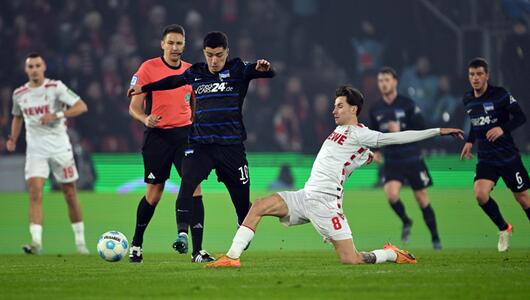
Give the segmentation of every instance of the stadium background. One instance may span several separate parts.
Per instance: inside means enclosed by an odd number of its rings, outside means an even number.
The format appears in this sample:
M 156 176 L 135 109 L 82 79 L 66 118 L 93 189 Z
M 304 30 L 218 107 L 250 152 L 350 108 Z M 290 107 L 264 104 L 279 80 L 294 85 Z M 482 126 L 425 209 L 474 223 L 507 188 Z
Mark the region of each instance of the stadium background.
M 132 75 L 143 60 L 160 55 L 159 40 L 163 26 L 179 22 L 187 30 L 187 48 L 183 57 L 188 62 L 202 61 L 201 45 L 204 34 L 213 29 L 228 33 L 231 55 L 251 61 L 262 57 L 270 60 L 278 72 L 275 79 L 252 82 L 244 105 L 253 199 L 270 193 L 271 188 L 298 189 L 307 178 L 317 150 L 334 126 L 331 116 L 333 93 L 338 84 L 350 83 L 361 89 L 367 97 L 367 108 L 378 97 L 375 74 L 382 65 L 394 66 L 400 77 L 400 92 L 413 98 L 422 108 L 429 126 L 467 126 L 459 99 L 468 88 L 466 62 L 477 55 L 486 57 L 491 63 L 492 83 L 508 87 L 530 117 L 530 37 L 528 30 L 530 7 L 527 0 L 373 0 L 369 1 L 323 0 L 2 0 L 0 19 L 0 289 L 1 299 L 168 299 L 324 299 L 352 297 L 363 299 L 528 299 L 530 266 L 530 229 L 527 218 L 502 182 L 492 192 L 507 220 L 515 226 L 508 253 L 498 253 L 495 247 L 498 237 L 495 227 L 473 200 L 472 181 L 475 161 L 457 160 L 463 142 L 440 138 L 421 144 L 436 185 L 428 191 L 437 217 L 444 251 L 433 251 L 428 230 L 409 190 L 403 190 L 402 199 L 415 224 L 407 247 L 420 259 L 417 265 L 340 266 L 334 253 L 308 225 L 285 229 L 272 218 L 264 219 L 249 251 L 243 257 L 241 270 L 204 270 L 200 264 L 190 264 L 188 255 L 176 255 L 169 246 L 175 237 L 174 202 L 179 181 L 174 172 L 145 236 L 143 264 L 108 264 L 94 255 L 77 256 L 62 194 L 47 185 L 44 197 L 44 256 L 24 256 L 19 247 L 30 240 L 27 216 L 28 200 L 23 178 L 25 144 L 22 134 L 15 154 L 6 154 L 5 144 L 11 120 L 12 90 L 27 81 L 22 65 L 28 52 L 40 51 L 48 63 L 47 77 L 61 79 L 88 103 L 89 113 L 68 121 L 80 173 L 80 198 L 83 208 L 87 242 L 93 253 L 100 233 L 116 229 L 132 237 L 138 200 L 143 194 L 141 158 L 139 154 L 143 127 L 128 116 L 128 100 L 124 95 Z M 363 250 L 380 248 L 385 241 L 399 244 L 401 224 L 388 205 L 378 181 L 378 167 L 373 164 L 357 171 L 346 184 L 344 206 L 357 248 Z M 216 256 L 227 250 L 236 229 L 234 212 L 227 191 L 212 176 L 203 186 L 206 213 L 204 247 Z M 515 135 L 527 169 L 530 165 L 530 138 L 528 122 Z
M 530 8 L 526 1 L 509 0 L 461 1 L 401 1 L 397 7 L 392 0 L 360 1 L 280 0 L 130 1 L 125 0 L 83 1 L 39 0 L 35 1 L 11 1 L 4 3 L 0 15 L 0 59 L 2 66 L 0 73 L 0 198 L 7 199 L 6 192 L 24 191 L 23 170 L 25 144 L 22 132 L 15 155 L 6 155 L 5 144 L 11 119 L 11 92 L 27 80 L 23 70 L 23 60 L 29 52 L 38 51 L 45 57 L 48 66 L 47 77 L 61 79 L 88 103 L 89 113 L 68 121 L 81 175 L 79 187 L 99 193 L 143 193 L 142 164 L 139 152 L 144 127 L 128 116 L 128 100 L 124 95 L 131 77 L 142 61 L 161 54 L 159 44 L 162 28 L 169 23 L 181 23 L 186 29 L 187 46 L 183 58 L 189 62 L 202 61 L 202 38 L 207 31 L 222 30 L 228 34 L 231 54 L 250 61 L 267 57 L 279 73 L 273 80 L 257 80 L 251 84 L 244 106 L 244 115 L 249 138 L 246 143 L 249 155 L 253 194 L 276 188 L 300 188 L 308 176 L 314 157 L 322 142 L 334 127 L 331 111 L 334 90 L 338 84 L 350 83 L 362 90 L 368 100 L 360 121 L 366 121 L 366 111 L 378 97 L 376 75 L 380 66 L 389 65 L 399 71 L 400 92 L 414 99 L 423 110 L 428 126 L 468 127 L 461 104 L 461 96 L 468 88 L 466 62 L 474 56 L 485 56 L 491 63 L 492 83 L 506 86 L 519 101 L 528 116 L 530 92 L 526 85 L 530 76 L 530 55 L 520 55 L 520 51 L 529 51 L 530 39 L 527 29 Z M 457 158 L 462 142 L 439 138 L 423 143 L 423 149 L 435 181 L 435 189 L 459 189 L 470 191 L 475 161 L 461 162 Z M 378 187 L 377 165 L 372 165 L 358 171 L 346 186 L 351 190 Z M 522 153 L 530 151 L 529 130 L 518 130 L 515 135 Z M 204 185 L 205 194 L 223 192 L 224 188 L 212 176 Z M 179 180 L 174 172 L 167 189 L 171 192 L 178 191 Z M 377 201 L 384 201 L 381 190 Z M 526 166 L 530 158 L 524 156 Z

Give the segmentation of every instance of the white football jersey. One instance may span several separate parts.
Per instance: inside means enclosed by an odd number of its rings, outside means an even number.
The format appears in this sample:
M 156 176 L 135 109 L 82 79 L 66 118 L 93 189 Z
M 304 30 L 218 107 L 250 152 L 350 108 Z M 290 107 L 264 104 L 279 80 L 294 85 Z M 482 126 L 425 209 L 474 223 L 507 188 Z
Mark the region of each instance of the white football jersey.
M 12 114 L 16 116 L 23 116 L 26 128 L 27 153 L 32 155 L 47 156 L 71 150 L 71 145 L 66 131 L 65 118 L 60 118 L 43 126 L 40 121 L 43 115 L 50 113 L 54 113 L 65 110 L 66 106 L 72 106 L 81 98 L 68 88 L 65 84 L 58 80 L 53 80 L 46 78 L 41 86 L 36 88 L 32 87 L 27 83 L 14 91 L 13 96 L 13 105 Z
M 343 184 L 353 171 L 366 163 L 369 158 L 370 147 L 376 147 L 379 137 L 382 133 L 371 130 L 361 124 L 355 125 L 345 125 L 339 126 L 331 133 L 323 144 L 314 162 L 310 177 L 306 183 L 304 189 L 309 191 L 320 192 L 335 195 L 341 199 L 343 192 Z

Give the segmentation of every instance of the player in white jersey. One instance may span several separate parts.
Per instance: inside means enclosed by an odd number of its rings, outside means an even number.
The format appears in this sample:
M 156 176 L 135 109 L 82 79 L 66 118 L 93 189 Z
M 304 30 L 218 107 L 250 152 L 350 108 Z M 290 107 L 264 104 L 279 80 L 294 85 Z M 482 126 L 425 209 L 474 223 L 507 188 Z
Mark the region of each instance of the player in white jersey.
M 355 169 L 370 162 L 372 157 L 369 147 L 377 148 L 388 145 L 409 143 L 441 135 L 453 135 L 463 140 L 463 131 L 459 129 L 440 128 L 417 131 L 407 131 L 392 133 L 383 133 L 371 130 L 359 123 L 357 117 L 363 106 L 364 98 L 360 92 L 349 86 L 342 86 L 337 89 L 333 113 L 337 127 L 324 143 L 313 165 L 310 177 L 302 190 L 291 192 L 280 192 L 258 200 L 252 206 L 247 216 L 235 235 L 231 248 L 226 255 L 207 266 L 212 267 L 239 267 L 241 253 L 253 237 L 257 226 L 263 216 L 279 216 L 280 222 L 288 226 L 311 223 L 325 240 L 332 243 L 341 262 L 345 264 L 380 263 L 384 262 L 407 263 L 416 263 L 415 256 L 388 243 L 383 248 L 369 252 L 358 252 L 354 246 L 350 229 L 342 208 L 343 184 Z
M 43 213 L 42 206 L 43 188 L 51 170 L 55 178 L 60 184 L 68 207 L 68 211 L 74 233 L 77 251 L 82 254 L 89 254 L 85 241 L 81 207 L 77 195 L 75 181 L 79 178 L 65 124 L 66 118 L 77 116 L 87 111 L 87 106 L 83 100 L 60 81 L 45 78 L 46 64 L 41 55 L 34 53 L 27 56 L 25 63 L 25 71 L 29 79 L 27 83 L 14 91 L 13 98 L 11 133 L 7 141 L 7 150 L 11 152 L 15 151 L 16 145 L 23 123 L 26 123 L 26 138 L 27 148 L 26 155 L 25 176 L 29 192 L 29 210 L 30 232 L 32 239 L 31 243 L 22 247 L 27 254 L 40 254 L 42 250 L 42 233 Z

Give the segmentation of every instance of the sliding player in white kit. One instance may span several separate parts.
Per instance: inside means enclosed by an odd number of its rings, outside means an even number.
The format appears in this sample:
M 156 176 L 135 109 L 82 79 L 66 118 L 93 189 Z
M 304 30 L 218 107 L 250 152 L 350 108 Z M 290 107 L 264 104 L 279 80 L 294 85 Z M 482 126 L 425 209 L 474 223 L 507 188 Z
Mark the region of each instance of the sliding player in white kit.
M 42 200 L 44 184 L 48 177 L 51 169 L 55 178 L 60 184 L 68 207 L 68 211 L 75 237 L 75 243 L 79 254 L 88 254 L 84 236 L 84 227 L 80 203 L 77 197 L 75 182 L 78 178 L 78 174 L 75 163 L 72 148 L 66 131 L 65 118 L 75 117 L 87 111 L 87 107 L 84 101 L 59 80 L 52 80 L 45 77 L 46 65 L 41 55 L 34 53 L 27 56 L 25 63 L 25 71 L 28 77 L 29 81 L 14 91 L 13 98 L 11 133 L 7 141 L 7 150 L 11 152 L 15 151 L 17 141 L 24 121 L 26 125 L 26 137 L 27 147 L 26 154 L 25 177 L 28 186 L 30 202 L 29 209 L 30 232 L 32 239 L 31 243 L 23 246 L 24 253 L 33 254 L 41 254 L 42 248 L 42 229 L 43 217 Z
M 257 226 L 263 216 L 279 216 L 280 222 L 288 226 L 304 224 L 310 222 L 326 241 L 332 243 L 342 264 L 354 264 L 392 262 L 399 263 L 416 263 L 416 258 L 408 252 L 388 243 L 383 248 L 369 252 L 358 252 L 354 246 L 350 229 L 342 208 L 343 184 L 354 170 L 371 161 L 372 157 L 369 147 L 379 148 L 386 145 L 410 143 L 441 135 L 453 135 L 463 140 L 463 131 L 459 129 L 440 128 L 417 131 L 407 131 L 392 133 L 383 133 L 371 130 L 358 122 L 357 117 L 363 106 L 364 98 L 360 92 L 349 86 L 342 86 L 337 89 L 333 115 L 338 126 L 324 143 L 315 160 L 310 176 L 303 190 L 280 192 L 258 200 L 254 203 L 236 234 L 231 247 L 225 256 L 207 265 L 209 267 L 240 267 L 240 255 L 253 237 Z

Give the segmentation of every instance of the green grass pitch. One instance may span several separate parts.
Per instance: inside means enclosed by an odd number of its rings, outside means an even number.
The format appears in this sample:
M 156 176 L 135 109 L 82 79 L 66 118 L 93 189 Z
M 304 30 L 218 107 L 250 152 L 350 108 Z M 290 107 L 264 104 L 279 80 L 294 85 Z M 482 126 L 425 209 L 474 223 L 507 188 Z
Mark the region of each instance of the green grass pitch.
M 402 191 L 402 197 L 408 212 L 414 220 L 411 239 L 406 248 L 418 257 L 418 265 L 399 265 L 391 264 L 352 266 L 340 266 L 331 246 L 324 244 L 310 224 L 289 228 L 282 227 L 275 218 L 265 218 L 260 225 L 250 249 L 242 255 L 242 268 L 235 270 L 208 270 L 197 264 L 190 264 L 190 255 L 180 255 L 173 252 L 170 246 L 175 236 L 174 205 L 175 195 L 165 194 L 146 233 L 144 247 L 144 264 L 132 265 L 125 260 L 115 263 L 106 263 L 95 254 L 96 241 L 100 234 L 109 230 L 119 230 L 132 240 L 136 208 L 140 195 L 131 195 L 80 193 L 85 216 L 86 236 L 92 255 L 80 256 L 75 254 L 73 235 L 66 213 L 66 206 L 61 194 L 49 193 L 44 196 L 44 256 L 29 256 L 21 254 L 20 246 L 30 240 L 27 221 L 28 195 L 0 193 L 0 299 L 97 299 L 101 298 L 138 299 L 178 298 L 195 299 L 467 299 L 526 299 L 530 292 L 530 226 L 525 214 L 505 188 L 497 188 L 493 194 L 506 218 L 514 227 L 510 250 L 506 253 L 496 252 L 497 231 L 475 202 L 471 189 L 432 189 L 429 193 L 435 211 L 444 248 L 440 253 L 431 250 L 430 239 L 420 211 L 409 190 Z M 378 189 L 348 191 L 344 202 L 345 212 L 351 226 L 355 243 L 359 250 L 372 250 L 389 241 L 399 245 L 400 223 L 387 204 L 382 191 Z M 205 249 L 215 254 L 221 254 L 228 249 L 236 229 L 235 214 L 227 193 L 209 193 L 205 190 Z M 265 193 L 253 193 L 253 199 Z

